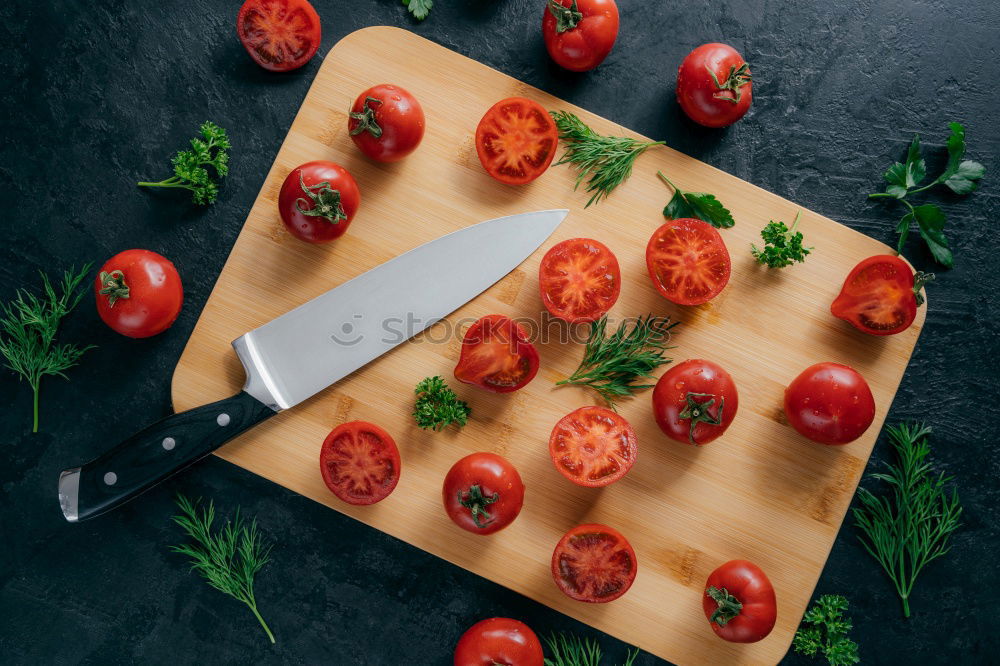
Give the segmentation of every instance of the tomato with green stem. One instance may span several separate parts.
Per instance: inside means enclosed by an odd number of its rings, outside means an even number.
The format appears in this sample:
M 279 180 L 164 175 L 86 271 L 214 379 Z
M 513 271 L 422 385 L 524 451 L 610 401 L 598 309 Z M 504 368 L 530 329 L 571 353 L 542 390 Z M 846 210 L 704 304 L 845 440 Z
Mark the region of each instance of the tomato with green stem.
M 543 666 L 544 656 L 541 644 L 536 634 L 525 623 L 509 618 L 495 617 L 478 622 L 468 629 L 460 638 L 454 654 L 454 666 Z
M 179 315 L 183 302 L 183 288 L 179 274 L 172 262 L 158 253 L 142 249 L 132 249 L 121 252 L 109 259 L 101 268 L 94 282 L 94 293 L 99 316 L 110 328 L 123 335 L 134 338 L 144 338 L 154 336 L 168 329 Z
M 699 446 L 709 443 L 723 434 L 733 421 L 737 413 L 739 402 L 736 386 L 730 374 L 716 363 L 701 359 L 690 359 L 670 368 L 659 380 L 653 392 L 652 401 L 655 420 L 664 434 L 678 442 Z
M 831 305 L 831 312 L 834 316 L 844 320 L 862 332 L 880 336 L 897 334 L 907 329 L 915 320 L 917 309 L 925 301 L 921 291 L 926 283 L 934 279 L 933 274 L 919 272 L 915 274 L 911 267 L 901 258 L 890 255 L 876 255 L 863 260 L 854 267 L 846 278 L 840 293 Z
M 424 135 L 425 119 L 421 105 L 413 95 L 401 87 L 389 84 L 380 84 L 367 89 L 357 97 L 349 114 L 348 128 L 351 138 L 361 151 L 371 159 L 381 162 L 397 162 L 413 152 L 420 143 Z
M 626 593 L 634 581 L 637 570 L 637 561 L 635 552 L 625 537 L 615 529 L 602 524 L 584 524 L 570 529 L 559 541 L 553 553 L 551 568 L 554 581 L 561 591 L 574 600 L 590 603 L 606 603 L 614 600 Z
M 547 0 L 547 6 L 543 16 L 542 28 L 543 36 L 550 57 L 560 66 L 571 71 L 580 72 L 592 70 L 602 63 L 614 46 L 619 30 L 619 13 L 615 0 Z
M 750 643 L 762 640 L 772 631 L 776 620 L 777 607 L 774 589 L 766 574 L 757 565 L 745 560 L 732 560 L 715 569 L 708 577 L 702 599 L 704 612 L 714 632 L 725 640 L 738 643 Z
M 741 55 L 733 47 L 720 43 L 708 43 L 695 48 L 684 59 L 678 70 L 676 92 L 678 103 L 691 120 L 706 127 L 718 128 L 733 124 L 745 115 L 751 105 L 753 84 L 749 67 Z
M 503 457 L 492 453 L 481 452 L 471 454 L 457 461 L 448 472 L 443 483 L 442 496 L 446 513 L 456 525 L 470 532 L 483 535 L 492 534 L 508 526 L 519 515 L 524 499 L 524 485 L 515 467 Z
M 313 161 L 298 166 L 287 175 L 279 193 L 278 207 L 281 218 L 288 231 L 301 240 L 312 243 L 323 243 L 331 241 L 345 234 L 360 205 L 360 192 L 354 179 L 344 167 L 330 161 Z

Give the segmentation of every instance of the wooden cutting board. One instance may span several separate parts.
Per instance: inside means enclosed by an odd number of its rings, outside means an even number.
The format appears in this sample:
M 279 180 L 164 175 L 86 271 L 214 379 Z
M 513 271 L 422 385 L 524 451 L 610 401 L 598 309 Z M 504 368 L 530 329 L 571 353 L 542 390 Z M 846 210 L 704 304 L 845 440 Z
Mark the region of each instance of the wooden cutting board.
M 815 251 L 804 264 L 777 271 L 756 266 L 748 249 L 770 218 L 791 222 L 800 206 L 668 148 L 653 149 L 639 159 L 634 175 L 606 201 L 584 210 L 587 194 L 573 191 L 574 173 L 566 166 L 554 167 L 532 184 L 514 189 L 491 180 L 480 166 L 472 140 L 484 110 L 503 97 L 528 96 L 550 109 L 570 109 L 600 133 L 638 135 L 402 29 L 376 26 L 349 34 L 331 50 L 301 106 L 175 371 L 171 390 L 179 412 L 238 392 L 245 378 L 230 341 L 293 307 L 419 244 L 485 219 L 532 210 L 566 207 L 572 212 L 547 243 L 499 283 L 439 324 L 295 408 L 249 431 L 217 452 L 223 458 L 673 662 L 681 664 L 766 664 L 780 661 L 805 610 L 923 325 L 924 307 L 910 330 L 885 338 L 863 335 L 828 313 L 849 269 L 862 258 L 890 250 L 883 244 L 803 208 L 800 228 Z M 580 236 L 600 239 L 617 254 L 624 284 L 612 318 L 652 313 L 678 318 L 673 359 L 710 358 L 729 370 L 740 389 L 740 412 L 725 436 L 701 449 L 678 444 L 661 434 L 651 416 L 649 391 L 622 403 L 619 409 L 637 431 L 640 455 L 627 477 L 602 490 L 575 487 L 556 472 L 547 452 L 548 433 L 559 418 L 579 406 L 596 403 L 594 395 L 577 387 L 553 387 L 577 367 L 581 343 L 540 342 L 541 371 L 527 388 L 501 397 L 452 380 L 464 325 L 489 312 L 537 318 L 543 310 L 536 279 L 540 257 L 557 241 Z M 686 190 L 713 192 L 729 207 L 738 223 L 722 233 L 734 261 L 731 282 L 713 302 L 695 308 L 676 307 L 657 294 L 646 272 L 644 248 L 671 193 L 655 176 L 659 168 Z M 781 409 L 784 386 L 804 368 L 820 360 L 848 363 L 868 378 L 877 404 L 876 421 L 862 438 L 844 447 L 827 447 L 806 441 L 787 425 Z M 396 438 L 403 460 L 400 484 L 389 498 L 371 507 L 349 507 L 330 494 L 320 476 L 318 454 L 323 437 L 336 425 L 355 418 L 379 423 Z M 566 529 L 584 522 L 607 523 L 622 532 L 636 549 L 639 566 L 634 586 L 621 599 L 592 606 L 568 599 L 554 586 L 549 569 L 553 547 Z M 509 528 L 488 538 L 464 532 L 451 523 L 441 507 L 441 480 L 454 461 L 473 451 L 494 451 L 512 460 L 526 483 L 525 509 Z M 347 167 L 361 186 L 362 206 L 348 233 L 330 245 L 308 245 L 287 234 L 277 214 L 276 197 L 285 175 L 301 162 L 330 159 Z M 778 625 L 764 641 L 748 645 L 730 644 L 715 637 L 700 608 L 705 579 L 713 568 L 735 557 L 753 560 L 767 572 L 777 591 Z M 360 91 L 381 82 L 397 83 L 418 96 L 426 115 L 426 136 L 418 150 L 399 164 L 374 164 L 356 150 L 346 131 L 346 110 Z M 469 426 L 437 433 L 419 430 L 412 421 L 413 388 L 423 377 L 442 374 L 473 408 Z

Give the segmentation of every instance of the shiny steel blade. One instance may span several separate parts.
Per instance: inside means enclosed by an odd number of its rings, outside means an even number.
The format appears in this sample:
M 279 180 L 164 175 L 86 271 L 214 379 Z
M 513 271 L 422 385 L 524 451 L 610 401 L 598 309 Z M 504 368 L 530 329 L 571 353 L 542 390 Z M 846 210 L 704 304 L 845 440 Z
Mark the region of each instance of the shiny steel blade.
M 453 232 L 409 251 L 313 299 L 235 340 L 233 345 L 247 372 L 246 392 L 277 411 L 294 406 L 445 317 L 509 273 L 545 241 L 566 216 L 568 210 L 547 210 L 493 219 Z

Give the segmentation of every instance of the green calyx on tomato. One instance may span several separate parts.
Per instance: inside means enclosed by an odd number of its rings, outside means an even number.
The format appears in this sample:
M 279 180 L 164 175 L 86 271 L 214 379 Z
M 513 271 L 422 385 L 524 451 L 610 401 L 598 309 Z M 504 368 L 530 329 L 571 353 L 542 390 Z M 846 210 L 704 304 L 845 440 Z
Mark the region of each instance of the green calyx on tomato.
M 487 506 L 498 501 L 500 497 L 498 492 L 494 492 L 491 496 L 485 496 L 482 491 L 480 485 L 476 484 L 469 487 L 468 491 L 458 493 L 458 500 L 460 505 L 470 510 L 472 518 L 476 526 L 480 528 L 485 528 L 489 523 L 493 522 L 493 517 L 486 509 Z M 485 522 L 480 519 L 485 518 Z
M 735 105 L 740 102 L 742 95 L 741 87 L 753 81 L 749 69 L 748 64 L 745 62 L 738 67 L 731 65 L 726 80 L 721 83 L 712 68 L 706 65 L 707 70 L 720 92 L 714 94 L 713 97 L 717 99 L 729 101 Z M 732 91 L 733 96 L 726 95 L 723 91 Z
M 311 217 L 323 217 L 331 223 L 336 225 L 341 220 L 347 219 L 347 215 L 342 205 L 340 192 L 332 188 L 329 180 L 306 186 L 301 171 L 299 172 L 301 189 L 313 203 L 313 207 L 309 210 L 302 207 L 302 203 L 307 203 L 305 199 L 299 198 L 295 203 L 297 211 L 303 215 Z
M 914 284 L 913 289 L 915 296 L 917 307 L 921 306 L 924 302 L 924 298 L 921 292 L 924 286 L 924 285 L 935 280 L 935 274 L 917 271 L 914 276 Z
M 572 5 L 569 7 L 564 6 L 557 0 L 549 0 L 548 5 L 548 9 L 556 19 L 556 31 L 561 34 L 575 28 L 582 19 L 583 15 L 578 9 L 577 0 L 572 0 Z
M 130 296 L 130 291 L 128 286 L 125 281 L 123 272 L 120 270 L 114 270 L 110 272 L 102 271 L 99 278 L 102 288 L 99 293 L 108 296 L 108 307 L 113 307 L 118 299 L 128 299 Z
M 689 442 L 693 445 L 698 445 L 694 437 L 696 426 L 700 423 L 717 426 L 722 424 L 725 397 L 721 398 L 716 416 L 712 417 L 708 410 L 714 405 L 716 396 L 710 393 L 703 393 L 687 392 L 686 397 L 686 406 L 678 415 L 678 419 L 689 419 L 690 423 L 689 432 Z M 708 401 L 698 402 L 695 398 L 710 398 Z
M 718 607 L 710 617 L 710 621 L 724 627 L 730 621 L 740 614 L 742 607 L 742 603 L 732 595 L 724 588 L 720 589 L 710 585 L 706 590 L 706 594 L 717 603 Z
M 376 109 L 369 105 L 373 104 L 381 106 L 383 101 L 374 97 L 368 96 L 365 100 L 362 111 L 348 113 L 350 118 L 359 121 L 357 127 L 350 131 L 350 136 L 356 136 L 366 131 L 370 133 L 373 138 L 377 139 L 381 137 L 383 132 L 381 127 L 377 123 L 375 115 Z

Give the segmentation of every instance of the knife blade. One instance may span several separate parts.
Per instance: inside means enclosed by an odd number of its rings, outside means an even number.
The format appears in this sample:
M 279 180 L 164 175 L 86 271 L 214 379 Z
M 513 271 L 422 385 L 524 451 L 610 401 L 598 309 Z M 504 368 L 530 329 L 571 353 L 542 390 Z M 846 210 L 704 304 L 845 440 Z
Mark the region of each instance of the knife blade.
M 64 517 L 71 522 L 86 520 L 117 507 L 199 460 L 232 438 L 278 412 L 295 406 L 450 314 L 513 270 L 548 238 L 569 212 L 562 209 L 526 213 L 493 219 L 450 233 L 402 254 L 334 288 L 234 340 L 232 344 L 246 371 L 246 383 L 238 395 L 161 419 L 85 465 L 61 471 L 58 487 L 59 501 Z

